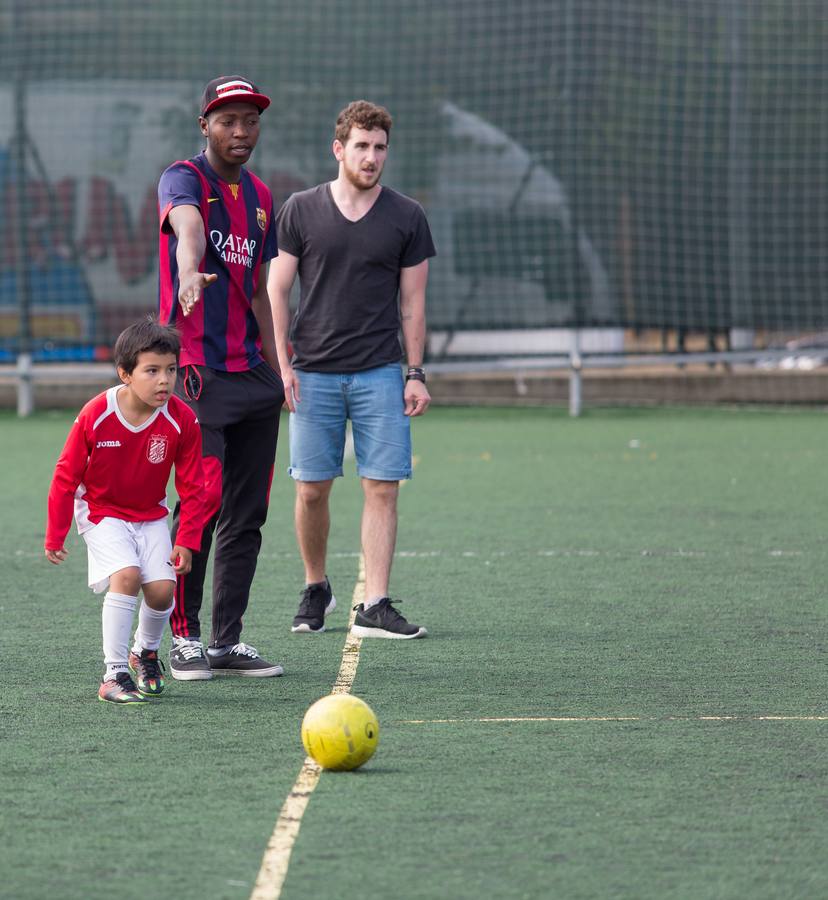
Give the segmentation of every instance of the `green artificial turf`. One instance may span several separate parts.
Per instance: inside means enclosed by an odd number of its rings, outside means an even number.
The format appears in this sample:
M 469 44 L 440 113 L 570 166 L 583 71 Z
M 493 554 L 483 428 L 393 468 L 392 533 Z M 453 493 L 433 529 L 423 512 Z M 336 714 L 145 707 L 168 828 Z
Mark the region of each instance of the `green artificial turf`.
M 411 642 L 363 641 L 353 692 L 370 702 L 381 722 L 380 747 L 372 760 L 355 773 L 323 773 L 303 816 L 282 898 L 795 898 L 827 895 L 828 722 L 809 717 L 828 716 L 826 665 L 824 415 L 818 411 L 592 410 L 578 421 L 557 410 L 436 409 L 414 424 L 416 477 L 401 490 L 399 532 L 392 584 L 406 617 L 429 627 L 429 639 Z M 329 574 L 340 604 L 324 635 L 291 635 L 289 628 L 302 584 L 292 525 L 292 486 L 286 474 L 286 425 L 244 638 L 287 669 L 283 679 L 170 682 L 164 697 L 138 708 L 116 708 L 94 698 L 100 671 L 100 600 L 85 587 L 85 550 L 73 534 L 67 564 L 52 568 L 41 554 L 47 482 L 72 416 L 45 413 L 26 421 L 0 415 L 3 438 L 0 611 L 0 786 L 3 792 L 0 896 L 19 898 L 249 898 L 273 826 L 303 762 L 298 725 L 308 704 L 331 689 L 340 664 L 347 612 L 358 574 L 360 491 L 352 466 L 334 490 Z

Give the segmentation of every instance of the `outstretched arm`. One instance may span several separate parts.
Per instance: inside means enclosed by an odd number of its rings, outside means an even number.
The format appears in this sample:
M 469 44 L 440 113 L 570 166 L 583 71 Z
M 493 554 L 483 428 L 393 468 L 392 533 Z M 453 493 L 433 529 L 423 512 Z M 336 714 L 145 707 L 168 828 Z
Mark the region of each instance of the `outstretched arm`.
M 178 299 L 184 315 L 188 316 L 201 298 L 202 293 L 206 287 L 217 279 L 218 275 L 199 272 L 198 268 L 206 249 L 206 238 L 204 232 L 204 224 L 199 209 L 190 205 L 182 205 L 172 208 L 168 215 L 168 221 L 177 239 L 176 259 L 179 273 L 179 294 Z

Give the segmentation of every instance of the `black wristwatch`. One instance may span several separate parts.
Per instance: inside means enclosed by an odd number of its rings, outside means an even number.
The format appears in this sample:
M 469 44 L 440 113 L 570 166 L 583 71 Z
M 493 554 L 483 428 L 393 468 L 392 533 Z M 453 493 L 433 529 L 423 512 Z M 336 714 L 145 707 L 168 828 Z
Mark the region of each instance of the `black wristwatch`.
M 415 380 L 424 383 L 426 382 L 426 377 L 424 369 L 422 367 L 412 366 L 408 366 L 407 372 L 405 380 Z

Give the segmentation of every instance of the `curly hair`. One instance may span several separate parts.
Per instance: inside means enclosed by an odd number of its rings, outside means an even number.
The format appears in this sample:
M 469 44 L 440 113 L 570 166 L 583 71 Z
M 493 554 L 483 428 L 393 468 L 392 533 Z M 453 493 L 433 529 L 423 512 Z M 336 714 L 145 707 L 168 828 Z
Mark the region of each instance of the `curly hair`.
M 352 127 L 356 127 L 369 131 L 377 129 L 385 131 L 387 139 L 390 139 L 390 134 L 392 123 L 392 118 L 388 110 L 383 107 L 365 100 L 360 100 L 352 102 L 341 111 L 337 117 L 335 129 L 335 138 L 344 145 L 348 140 Z

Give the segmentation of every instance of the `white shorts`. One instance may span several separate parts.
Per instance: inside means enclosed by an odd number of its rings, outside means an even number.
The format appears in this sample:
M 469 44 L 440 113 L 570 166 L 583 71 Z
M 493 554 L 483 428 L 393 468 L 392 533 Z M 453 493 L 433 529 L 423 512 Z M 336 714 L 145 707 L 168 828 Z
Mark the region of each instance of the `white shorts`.
M 169 558 L 173 549 L 166 519 L 144 522 L 131 522 L 111 517 L 106 517 L 81 535 L 88 547 L 88 584 L 95 593 L 101 593 L 108 588 L 111 575 L 125 568 L 134 567 L 140 569 L 141 584 L 163 580 L 176 581 L 176 575 Z

